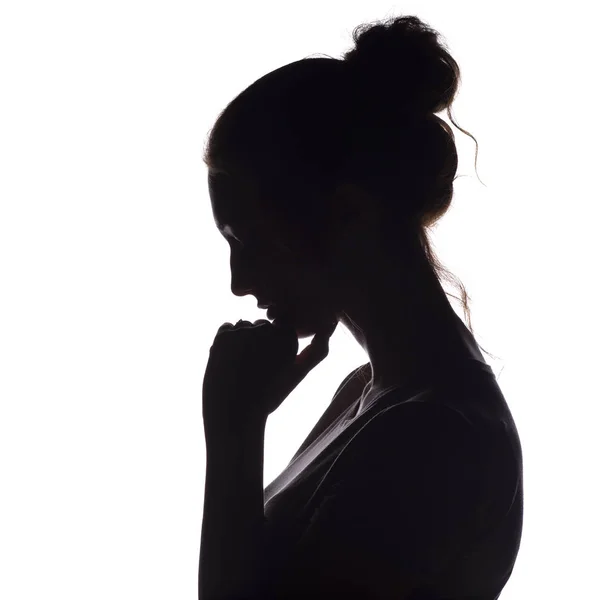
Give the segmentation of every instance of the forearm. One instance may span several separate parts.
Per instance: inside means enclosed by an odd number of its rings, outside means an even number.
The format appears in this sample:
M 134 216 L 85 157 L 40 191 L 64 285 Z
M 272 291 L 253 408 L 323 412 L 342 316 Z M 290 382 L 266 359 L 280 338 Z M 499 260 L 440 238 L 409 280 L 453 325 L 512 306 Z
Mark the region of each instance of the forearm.
M 217 432 L 206 427 L 206 440 L 207 458 L 199 571 L 199 600 L 249 600 L 259 588 L 262 582 L 266 553 L 266 534 L 264 514 L 263 471 L 265 422 L 244 427 L 243 432 Z

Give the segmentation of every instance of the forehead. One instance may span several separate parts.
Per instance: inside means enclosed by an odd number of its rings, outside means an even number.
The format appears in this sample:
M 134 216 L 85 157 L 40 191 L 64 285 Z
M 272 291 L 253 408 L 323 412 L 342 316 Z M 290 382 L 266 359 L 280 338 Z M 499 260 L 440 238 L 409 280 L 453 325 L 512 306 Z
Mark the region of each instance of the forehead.
M 219 173 L 215 174 L 209 173 L 208 185 L 214 219 L 218 229 L 226 235 L 235 237 L 234 231 L 257 227 L 272 224 L 272 220 L 262 212 L 257 200 L 255 192 L 250 184 L 244 184 L 228 175 Z

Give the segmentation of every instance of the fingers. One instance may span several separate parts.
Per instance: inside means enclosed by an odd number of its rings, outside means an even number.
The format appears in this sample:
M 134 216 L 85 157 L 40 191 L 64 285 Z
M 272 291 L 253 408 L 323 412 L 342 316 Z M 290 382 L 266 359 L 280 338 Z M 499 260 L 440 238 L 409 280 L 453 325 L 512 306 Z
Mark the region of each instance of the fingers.
M 253 323 L 247 320 L 239 319 L 235 324 L 235 325 L 230 322 L 226 322 L 222 324 L 219 328 L 219 330 L 223 329 L 227 329 L 237 327 L 245 327 L 257 325 L 267 324 L 271 325 L 271 322 L 265 319 L 261 319 L 257 320 Z

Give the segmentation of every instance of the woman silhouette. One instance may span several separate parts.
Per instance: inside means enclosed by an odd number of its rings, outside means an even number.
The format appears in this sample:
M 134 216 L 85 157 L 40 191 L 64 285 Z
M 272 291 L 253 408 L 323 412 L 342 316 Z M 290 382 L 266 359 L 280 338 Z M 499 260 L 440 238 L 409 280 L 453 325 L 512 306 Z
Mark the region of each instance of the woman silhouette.
M 207 473 L 198 590 L 201 600 L 220 598 L 496 599 L 509 579 L 519 550 L 523 512 L 522 457 L 518 432 L 503 395 L 472 334 L 466 291 L 459 283 L 469 330 L 455 313 L 439 280 L 457 281 L 436 259 L 426 232 L 450 207 L 458 157 L 451 128 L 434 113 L 450 109 L 460 82 L 459 66 L 439 40 L 439 34 L 416 17 L 404 16 L 354 29 L 355 47 L 342 58 L 306 58 L 273 71 L 242 92 L 221 113 L 209 137 L 205 158 L 214 219 L 231 248 L 232 293 L 240 296 L 251 294 L 277 318 L 294 326 L 298 339 L 313 335 L 330 322 L 343 322 L 366 352 L 370 361 L 344 378 L 327 409 L 285 470 L 265 489 L 259 505 L 257 490 L 262 493 L 262 431 L 231 451 L 207 430 Z M 233 525 L 253 501 L 261 515 L 255 547 L 241 538 Z

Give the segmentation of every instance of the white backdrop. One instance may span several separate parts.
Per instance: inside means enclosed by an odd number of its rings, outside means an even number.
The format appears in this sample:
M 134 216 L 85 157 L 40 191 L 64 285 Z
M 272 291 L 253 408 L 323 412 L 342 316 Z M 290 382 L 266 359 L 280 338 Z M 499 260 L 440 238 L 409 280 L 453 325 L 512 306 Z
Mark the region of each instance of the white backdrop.
M 100 2 L 4 0 L 0 14 L 0 597 L 9 600 L 55 597 L 65 600 L 196 599 L 206 453 L 201 416 L 201 387 L 210 345 L 220 323 L 265 317 L 253 298 L 231 295 L 228 246 L 214 226 L 201 155 L 208 130 L 225 104 L 259 77 L 280 66 L 318 52 L 336 57 L 351 47 L 351 31 L 357 24 L 399 14 L 416 14 L 442 33 L 462 70 L 463 84 L 455 105 L 456 120 L 479 140 L 478 182 L 474 169 L 475 142 L 455 129 L 461 159 L 454 206 L 433 235 L 440 258 L 464 282 L 471 297 L 476 339 L 499 360 L 489 359 L 518 425 L 524 453 L 525 521 L 520 554 L 502 600 L 600 598 L 596 575 L 599 562 L 598 476 L 597 294 L 598 126 L 594 114 L 598 52 L 593 3 L 570 3 L 571 10 L 548 10 L 539 3 L 419 2 L 233 2 L 104 0 Z M 345 374 L 368 358 L 341 325 L 332 339 L 329 354 L 268 421 L 265 452 L 265 486 L 282 470 L 326 407 Z

